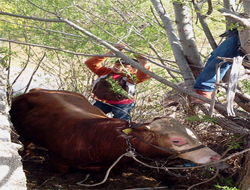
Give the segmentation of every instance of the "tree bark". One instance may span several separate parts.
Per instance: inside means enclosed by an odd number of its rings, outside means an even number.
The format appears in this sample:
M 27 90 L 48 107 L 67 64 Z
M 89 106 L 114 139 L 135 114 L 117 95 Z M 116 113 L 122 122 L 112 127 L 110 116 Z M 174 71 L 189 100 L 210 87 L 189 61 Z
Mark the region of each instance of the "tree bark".
M 236 9 L 235 0 L 223 0 L 224 4 L 224 8 L 225 8 L 232 11 L 233 12 L 235 12 Z M 227 20 L 226 27 L 227 28 L 228 28 L 232 22 L 233 23 L 234 23 L 232 19 L 230 18 L 226 17 L 226 22 Z
M 160 0 L 151 0 L 151 1 L 162 21 L 164 25 L 164 28 L 168 36 L 169 41 L 171 45 L 172 50 L 176 61 L 180 69 L 182 75 L 184 79 L 186 85 L 189 89 L 193 89 L 194 81 L 194 77 L 186 59 L 184 55 L 181 47 L 180 42 L 176 34 L 176 32 L 172 21 L 169 15 L 166 11 Z
M 237 188 L 241 190 L 248 190 L 250 187 L 250 179 L 249 181 L 250 177 L 250 152 L 246 152 L 244 158 L 244 162 L 241 168 L 241 172 L 240 170 L 239 174 L 236 184 Z M 247 144 L 249 145 L 245 149 L 250 148 L 250 143 Z M 248 136 L 248 143 L 249 141 L 250 140 Z
M 196 78 L 202 70 L 203 69 L 203 65 L 201 59 L 200 60 L 200 55 L 198 51 L 197 46 L 195 42 L 195 39 L 193 31 L 193 27 L 191 23 L 191 19 L 189 5 L 188 7 L 187 2 L 180 3 L 178 2 L 174 2 L 173 4 L 174 6 L 176 21 L 179 36 L 183 51 L 186 58 L 194 76 Z
M 250 60 L 250 53 L 249 55 L 250 51 L 250 30 L 248 28 L 244 27 L 244 30 L 239 31 L 239 35 L 241 44 L 241 47 L 243 51 L 247 56 L 248 60 Z
M 250 101 L 249 97 L 248 97 L 242 93 L 236 92 L 235 97 L 235 102 L 242 108 L 246 111 L 250 113 Z

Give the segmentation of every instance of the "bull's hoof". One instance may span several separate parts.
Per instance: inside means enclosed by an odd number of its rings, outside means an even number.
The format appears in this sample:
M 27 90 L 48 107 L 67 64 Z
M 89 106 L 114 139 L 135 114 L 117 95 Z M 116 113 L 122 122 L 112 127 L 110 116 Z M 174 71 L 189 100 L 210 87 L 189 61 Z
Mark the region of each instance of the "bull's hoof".
M 18 151 L 19 155 L 22 157 L 22 161 L 23 160 L 29 159 L 35 157 L 35 154 L 29 149 L 30 150 L 25 150 L 21 151 L 23 150 Z

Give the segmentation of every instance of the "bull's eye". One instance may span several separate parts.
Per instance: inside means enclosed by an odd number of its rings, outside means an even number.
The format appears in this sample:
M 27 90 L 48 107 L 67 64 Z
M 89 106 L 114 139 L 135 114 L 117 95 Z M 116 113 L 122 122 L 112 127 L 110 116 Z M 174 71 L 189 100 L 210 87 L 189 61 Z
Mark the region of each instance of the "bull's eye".
M 185 139 L 177 138 L 173 138 L 172 140 L 171 138 L 171 142 L 173 145 L 180 146 L 186 144 L 186 143 Z
M 172 143 L 176 144 L 180 142 L 179 140 L 173 140 Z

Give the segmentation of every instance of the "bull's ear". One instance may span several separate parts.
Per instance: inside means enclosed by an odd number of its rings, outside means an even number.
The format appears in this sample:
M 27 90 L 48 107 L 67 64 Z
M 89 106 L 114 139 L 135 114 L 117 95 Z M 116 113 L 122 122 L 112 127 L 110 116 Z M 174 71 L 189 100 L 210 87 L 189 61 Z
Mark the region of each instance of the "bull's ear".
M 132 131 L 132 128 L 126 128 L 122 130 L 123 133 L 128 134 Z
M 137 128 L 137 129 L 144 130 L 152 130 L 153 128 L 152 124 L 151 126 L 150 124 L 149 122 L 149 124 L 141 125 L 138 127 Z
M 162 129 L 162 127 L 160 123 L 156 122 L 153 122 L 149 124 L 144 126 L 144 129 L 152 131 L 161 131 Z
M 155 117 L 153 120 L 153 121 L 164 118 L 165 117 Z

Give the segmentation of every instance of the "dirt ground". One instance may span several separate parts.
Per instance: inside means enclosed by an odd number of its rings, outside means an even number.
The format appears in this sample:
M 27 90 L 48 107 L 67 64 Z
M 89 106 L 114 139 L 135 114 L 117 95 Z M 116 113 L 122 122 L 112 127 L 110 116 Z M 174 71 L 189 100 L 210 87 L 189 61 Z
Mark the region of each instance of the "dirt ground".
M 111 174 L 105 183 L 98 186 L 90 187 L 84 187 L 76 184 L 85 179 L 87 174 L 83 171 L 72 171 L 71 173 L 65 174 L 55 173 L 51 171 L 48 162 L 47 150 L 40 148 L 34 150 L 36 156 L 29 158 L 23 158 L 23 165 L 24 171 L 27 177 L 27 185 L 28 189 L 136 189 L 136 188 L 140 189 L 144 188 L 149 189 L 153 188 L 172 189 L 186 189 L 190 186 L 201 181 L 213 173 L 209 174 L 208 175 L 209 171 L 205 171 L 204 169 L 195 171 L 184 170 L 180 171 L 173 171 L 169 173 L 165 171 L 158 171 L 155 169 L 148 168 L 140 164 L 136 165 L 133 165 L 126 170 L 120 174 Z M 95 184 L 103 181 L 104 177 L 103 175 L 98 175 L 90 174 L 90 177 L 83 183 L 88 184 Z M 183 166 L 184 163 L 183 160 L 176 159 L 167 165 L 176 166 Z M 202 185 L 200 189 L 204 189 L 205 185 L 209 189 L 213 188 L 210 183 Z

